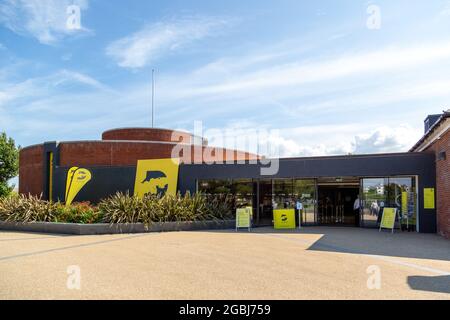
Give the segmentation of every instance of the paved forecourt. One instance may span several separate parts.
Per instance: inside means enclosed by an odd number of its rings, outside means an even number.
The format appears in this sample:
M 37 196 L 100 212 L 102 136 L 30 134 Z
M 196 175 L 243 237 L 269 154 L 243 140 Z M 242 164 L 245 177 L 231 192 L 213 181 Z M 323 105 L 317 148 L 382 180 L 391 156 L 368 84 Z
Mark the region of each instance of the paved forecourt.
M 0 232 L 0 299 L 359 299 L 450 299 L 450 242 L 436 235 L 409 233 L 391 233 L 368 229 L 312 227 L 294 231 L 276 231 L 271 228 L 256 228 L 250 233 L 243 231 L 237 233 L 233 230 L 219 231 L 178 232 L 125 235 L 79 236 L 65 236 L 29 233 Z

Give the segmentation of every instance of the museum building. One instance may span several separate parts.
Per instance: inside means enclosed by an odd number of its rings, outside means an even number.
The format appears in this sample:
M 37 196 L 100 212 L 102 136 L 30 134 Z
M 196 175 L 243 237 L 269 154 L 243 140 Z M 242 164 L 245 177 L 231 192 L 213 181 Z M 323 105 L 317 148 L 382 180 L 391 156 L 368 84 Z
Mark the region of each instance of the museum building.
M 450 215 L 449 210 L 450 188 L 450 175 L 447 154 L 450 146 L 449 133 L 450 111 L 426 117 L 424 137 L 408 152 L 400 153 L 271 159 L 243 151 L 211 147 L 205 139 L 186 132 L 151 128 L 129 128 L 109 130 L 103 133 L 101 140 L 93 141 L 49 142 L 24 148 L 20 151 L 19 192 L 23 194 L 41 195 L 46 199 L 65 201 L 71 173 L 76 168 L 82 168 L 89 172 L 89 180 L 74 197 L 77 202 L 87 201 L 94 203 L 119 191 L 134 194 L 139 186 L 152 180 L 163 181 L 167 178 L 162 167 L 158 168 L 158 160 L 174 158 L 174 148 L 179 147 L 175 188 L 176 192 L 200 192 L 212 195 L 232 195 L 234 208 L 253 207 L 253 226 L 267 226 L 273 224 L 273 210 L 277 208 L 294 208 L 297 202 L 302 202 L 301 223 L 307 225 L 356 226 L 366 228 L 379 227 L 383 207 L 394 207 L 398 209 L 399 217 L 396 226 L 423 233 L 437 233 L 450 238 Z M 265 169 L 277 161 L 277 170 L 269 175 Z M 145 160 L 152 170 L 144 170 L 144 176 L 139 176 Z

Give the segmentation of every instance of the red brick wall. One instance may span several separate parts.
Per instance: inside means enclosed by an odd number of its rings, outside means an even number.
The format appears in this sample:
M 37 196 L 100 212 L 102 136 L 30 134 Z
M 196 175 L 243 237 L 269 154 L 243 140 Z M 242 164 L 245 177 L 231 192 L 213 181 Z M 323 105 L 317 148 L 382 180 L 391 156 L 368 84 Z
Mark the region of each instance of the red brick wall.
M 125 128 L 121 129 L 115 129 L 107 131 L 102 134 L 102 140 L 115 140 L 148 141 L 171 142 L 179 142 L 190 143 L 192 135 L 189 133 L 165 129 L 143 128 Z M 173 133 L 175 138 L 179 138 L 176 140 L 172 140 Z
M 174 144 L 164 143 L 133 142 L 119 141 L 90 141 L 86 142 L 60 143 L 59 147 L 60 153 L 60 166 L 105 166 L 136 165 L 138 159 L 148 159 L 171 158 Z M 242 160 L 257 159 L 256 155 L 238 151 L 231 151 L 231 157 L 227 157 L 226 149 L 213 149 L 209 147 L 197 147 L 191 146 L 191 158 L 186 162 L 193 162 L 195 158 L 200 159 L 201 155 L 208 155 L 203 161 L 210 161 L 215 159 L 226 160 Z M 214 151 L 219 152 L 216 155 Z
M 445 151 L 447 156 L 446 160 L 436 160 L 436 182 L 437 212 L 437 221 L 438 233 L 450 239 L 450 131 L 447 131 L 447 133 L 441 137 L 441 139 L 435 141 L 433 145 L 428 148 L 425 152 L 432 152 L 436 154 L 436 159 L 438 154 L 443 151 Z
M 131 129 L 112 130 L 103 133 L 103 141 L 63 142 L 59 144 L 59 165 L 64 167 L 77 166 L 135 166 L 140 159 L 150 159 L 171 158 L 175 143 L 170 143 L 173 131 L 161 129 Z M 43 145 L 23 149 L 20 153 L 19 186 L 19 193 L 42 194 L 44 185 L 43 168 L 44 164 Z M 201 155 L 207 155 L 204 161 L 225 161 L 259 159 L 256 155 L 238 151 L 232 151 L 228 153 L 226 149 L 215 149 L 205 146 L 197 146 L 185 145 L 185 148 L 191 148 L 191 158 L 184 154 L 187 163 L 192 163 L 196 159 L 201 159 Z M 190 140 L 191 134 L 180 132 L 186 143 Z M 144 142 L 149 140 L 162 142 Z
M 44 164 L 43 153 L 43 145 L 36 146 L 32 146 L 21 150 L 19 156 L 19 193 L 24 194 L 40 195 L 43 191 L 43 184 L 44 180 L 43 173 Z

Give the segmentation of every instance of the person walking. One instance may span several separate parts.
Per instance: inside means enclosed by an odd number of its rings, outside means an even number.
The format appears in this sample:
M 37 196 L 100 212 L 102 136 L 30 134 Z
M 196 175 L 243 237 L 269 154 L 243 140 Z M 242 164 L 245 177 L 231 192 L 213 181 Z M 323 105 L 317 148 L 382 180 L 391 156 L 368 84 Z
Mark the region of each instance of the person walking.
M 361 201 L 359 197 L 359 195 L 357 195 L 357 199 L 356 197 L 353 208 L 354 210 L 355 218 L 355 222 L 356 226 L 359 226 L 360 222 L 360 215 Z

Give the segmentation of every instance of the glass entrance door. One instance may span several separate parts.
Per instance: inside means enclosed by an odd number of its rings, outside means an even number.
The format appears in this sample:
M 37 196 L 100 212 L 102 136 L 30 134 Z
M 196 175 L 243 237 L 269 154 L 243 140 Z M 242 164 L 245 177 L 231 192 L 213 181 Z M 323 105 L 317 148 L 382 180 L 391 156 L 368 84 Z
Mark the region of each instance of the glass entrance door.
M 383 178 L 365 178 L 361 180 L 361 205 L 360 209 L 361 217 L 361 227 L 378 227 L 381 220 L 383 210 L 385 207 L 396 208 L 399 214 L 397 220 L 397 228 L 400 223 L 410 230 L 415 230 L 416 226 L 417 206 L 416 200 L 417 198 L 415 177 L 387 177 Z
M 293 190 L 293 196 L 296 203 L 299 202 L 301 203 L 303 208 L 301 216 L 301 225 L 317 225 L 317 203 L 316 190 L 317 188 L 315 180 L 299 179 L 294 179 Z
M 258 192 L 258 215 L 256 223 L 260 226 L 271 226 L 273 219 L 273 209 L 274 205 L 273 196 L 273 189 L 272 180 L 268 179 L 258 181 L 259 185 Z
M 383 209 L 386 205 L 387 201 L 387 194 L 388 178 L 368 178 L 366 179 L 362 179 L 361 186 L 361 194 L 362 196 L 360 204 L 360 227 L 375 228 L 381 220 L 381 214 Z
M 294 209 L 296 212 L 296 221 L 298 225 L 298 212 L 296 208 L 300 204 L 303 209 L 301 211 L 301 221 L 302 225 L 315 225 L 317 222 L 316 180 L 312 179 L 263 179 L 258 181 L 259 185 L 258 190 L 258 212 L 257 225 L 264 226 L 269 226 L 273 225 L 273 209 Z

